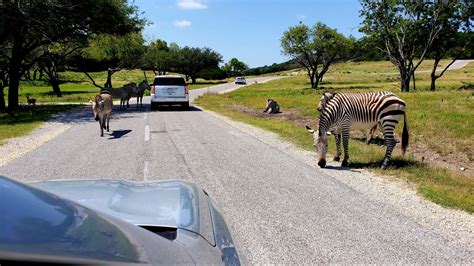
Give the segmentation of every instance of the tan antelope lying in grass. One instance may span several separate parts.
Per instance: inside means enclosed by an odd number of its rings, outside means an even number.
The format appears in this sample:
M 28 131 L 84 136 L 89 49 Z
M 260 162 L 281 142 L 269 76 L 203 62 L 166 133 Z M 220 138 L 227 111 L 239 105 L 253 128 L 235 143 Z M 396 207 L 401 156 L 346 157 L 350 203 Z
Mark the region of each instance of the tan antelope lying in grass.
M 280 113 L 280 108 L 278 104 L 275 100 L 271 99 L 267 99 L 267 104 L 265 110 L 262 112 L 266 112 L 270 114 L 275 114 Z
M 106 129 L 108 133 L 109 131 L 109 122 L 111 117 L 111 113 L 113 108 L 113 98 L 109 91 L 101 91 L 101 93 L 96 95 L 93 103 L 92 104 L 92 108 L 95 121 L 99 121 L 100 128 L 101 132 L 101 138 L 103 135 L 103 130 Z

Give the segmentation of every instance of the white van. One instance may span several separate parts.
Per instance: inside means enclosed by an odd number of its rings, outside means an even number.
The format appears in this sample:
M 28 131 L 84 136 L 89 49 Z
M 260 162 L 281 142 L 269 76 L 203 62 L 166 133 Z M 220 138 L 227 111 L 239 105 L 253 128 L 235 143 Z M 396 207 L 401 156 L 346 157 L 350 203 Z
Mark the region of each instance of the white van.
M 189 90 L 187 85 L 183 77 L 179 76 L 168 76 L 156 76 L 152 85 L 151 86 L 150 97 L 151 95 L 151 110 L 155 109 L 161 105 L 181 105 L 184 110 L 189 110 Z

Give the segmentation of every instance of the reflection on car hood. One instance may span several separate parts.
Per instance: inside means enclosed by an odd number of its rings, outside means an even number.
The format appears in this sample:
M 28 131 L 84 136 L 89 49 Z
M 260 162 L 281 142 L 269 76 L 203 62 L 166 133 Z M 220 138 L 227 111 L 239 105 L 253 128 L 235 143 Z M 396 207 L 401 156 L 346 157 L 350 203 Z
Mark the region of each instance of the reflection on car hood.
M 110 180 L 100 180 L 96 181 L 82 180 L 80 181 L 46 181 L 31 184 L 37 187 L 72 200 L 89 208 L 104 212 L 115 217 L 133 224 L 169 227 L 185 229 L 201 235 L 212 244 L 214 242 L 210 215 L 206 201 L 199 198 L 202 192 L 198 190 L 195 184 L 176 180 L 142 183 L 132 183 L 124 181 Z M 200 214 L 200 208 L 205 211 Z

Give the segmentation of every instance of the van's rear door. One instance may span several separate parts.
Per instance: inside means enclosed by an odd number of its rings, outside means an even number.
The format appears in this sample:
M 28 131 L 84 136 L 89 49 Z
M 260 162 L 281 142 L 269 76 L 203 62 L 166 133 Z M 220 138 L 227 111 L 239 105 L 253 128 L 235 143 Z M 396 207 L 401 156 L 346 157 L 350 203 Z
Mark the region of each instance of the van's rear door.
M 185 80 L 181 77 L 158 77 L 154 79 L 155 93 L 155 97 L 176 98 L 183 98 L 186 96 L 185 93 L 185 88 L 186 84 Z

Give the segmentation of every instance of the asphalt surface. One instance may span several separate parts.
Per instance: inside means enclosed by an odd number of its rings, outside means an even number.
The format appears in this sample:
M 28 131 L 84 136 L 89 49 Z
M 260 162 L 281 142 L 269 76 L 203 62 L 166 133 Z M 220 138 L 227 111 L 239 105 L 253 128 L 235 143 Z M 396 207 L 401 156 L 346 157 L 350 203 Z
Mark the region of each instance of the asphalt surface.
M 329 169 L 320 169 L 309 153 L 299 151 L 288 144 L 278 140 L 271 134 L 233 122 L 195 107 L 186 112 L 175 108 L 164 108 L 159 111 L 150 111 L 149 104 L 140 109 L 133 105 L 128 111 L 114 110 L 110 125 L 111 131 L 100 138 L 98 123 L 92 120 L 90 107 L 70 112 L 56 120 L 70 127 L 54 138 L 32 151 L 0 167 L 0 174 L 25 182 L 52 179 L 125 179 L 135 181 L 147 181 L 174 178 L 194 181 L 204 188 L 219 205 L 241 249 L 250 264 L 274 263 L 279 264 L 326 263 L 453 263 L 472 264 L 474 260 L 474 237 L 472 216 L 460 212 L 444 210 L 421 200 L 414 193 L 380 181 L 375 177 L 336 167 L 330 163 Z M 227 91 L 241 86 L 232 84 L 225 84 L 215 88 L 190 91 L 193 97 L 206 92 Z M 433 212 L 440 212 L 449 223 L 440 222 Z M 462 220 L 461 224 L 453 223 Z

